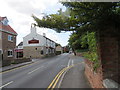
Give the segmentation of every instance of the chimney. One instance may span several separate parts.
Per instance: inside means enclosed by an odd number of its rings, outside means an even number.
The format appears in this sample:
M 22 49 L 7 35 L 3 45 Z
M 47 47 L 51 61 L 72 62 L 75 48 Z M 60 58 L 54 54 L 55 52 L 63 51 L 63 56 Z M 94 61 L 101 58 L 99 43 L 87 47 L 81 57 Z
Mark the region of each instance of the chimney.
M 32 23 L 31 26 L 31 33 L 35 34 L 36 32 L 36 28 L 35 24 Z

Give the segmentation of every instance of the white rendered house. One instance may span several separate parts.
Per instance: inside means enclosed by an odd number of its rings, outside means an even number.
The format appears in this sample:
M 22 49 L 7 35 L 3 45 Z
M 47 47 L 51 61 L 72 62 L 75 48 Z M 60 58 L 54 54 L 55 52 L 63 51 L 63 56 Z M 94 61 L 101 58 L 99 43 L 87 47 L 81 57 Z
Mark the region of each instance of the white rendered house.
M 46 37 L 45 34 L 43 36 L 37 33 L 36 30 L 36 26 L 35 25 L 31 25 L 31 30 L 30 34 L 29 34 L 23 38 L 23 51 L 24 57 L 29 58 L 39 58 L 47 54 L 48 55 L 56 53 L 55 52 L 55 42 Z

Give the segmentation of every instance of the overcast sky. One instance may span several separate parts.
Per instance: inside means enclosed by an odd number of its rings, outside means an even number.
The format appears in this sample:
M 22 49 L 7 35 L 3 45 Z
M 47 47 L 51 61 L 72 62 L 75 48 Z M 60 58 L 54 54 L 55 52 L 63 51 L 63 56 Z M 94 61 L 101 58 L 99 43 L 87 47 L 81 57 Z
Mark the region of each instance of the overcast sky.
M 23 37 L 30 33 L 30 29 L 31 23 L 34 23 L 35 22 L 31 16 L 33 14 L 40 18 L 42 18 L 43 14 L 40 13 L 52 14 L 55 13 L 60 9 L 58 8 L 61 8 L 65 10 L 65 7 L 60 4 L 58 0 L 0 0 L 0 16 L 7 16 L 7 17 L 9 21 L 9 23 L 14 30 L 18 33 L 17 40 L 17 44 L 22 41 L 23 41 Z M 55 31 L 49 29 L 37 28 L 37 32 L 42 35 L 44 33 L 46 33 L 46 36 L 51 39 L 58 43 L 59 43 L 63 46 L 67 45 L 70 33 L 69 32 L 65 33 L 60 33 L 60 34 L 55 32 Z

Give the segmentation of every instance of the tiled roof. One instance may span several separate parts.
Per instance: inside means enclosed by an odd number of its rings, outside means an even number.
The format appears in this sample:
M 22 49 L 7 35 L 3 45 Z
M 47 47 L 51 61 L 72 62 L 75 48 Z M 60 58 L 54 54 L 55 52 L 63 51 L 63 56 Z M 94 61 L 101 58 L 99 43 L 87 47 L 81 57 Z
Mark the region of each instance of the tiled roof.
M 0 25 L 0 29 L 5 30 L 7 32 L 9 32 L 17 35 L 17 33 L 12 29 L 10 25 L 3 25 L 1 22 Z M 0 17 L 0 21 L 1 21 L 5 18 L 7 17 Z
M 12 33 L 17 34 L 10 26 L 11 25 L 4 25 L 3 24 L 2 29 Z
M 0 21 L 4 19 L 5 18 L 7 17 L 1 17 L 0 15 Z

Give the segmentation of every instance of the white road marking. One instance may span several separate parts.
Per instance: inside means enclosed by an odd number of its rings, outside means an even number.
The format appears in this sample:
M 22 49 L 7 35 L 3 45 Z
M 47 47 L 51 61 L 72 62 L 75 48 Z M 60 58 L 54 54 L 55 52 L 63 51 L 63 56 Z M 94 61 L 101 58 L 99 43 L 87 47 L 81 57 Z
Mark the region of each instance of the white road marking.
M 0 88 L 2 88 L 14 82 L 12 81 L 8 82 L 7 84 L 0 86 Z
M 62 76 L 58 84 L 58 88 L 60 88 L 62 82 L 65 75 L 67 71 L 65 71 Z
M 62 82 L 66 73 L 67 73 L 69 69 L 65 71 L 61 77 L 60 82 L 59 80 L 58 87 L 56 88 L 60 88 Z
M 73 63 L 73 59 L 72 61 L 72 65 L 75 65 Z
M 67 67 L 71 66 L 70 65 L 70 61 L 72 60 L 69 60 L 68 63 Z
M 28 74 L 30 74 L 34 72 L 43 67 L 43 66 L 40 67 L 35 69 L 29 72 Z

